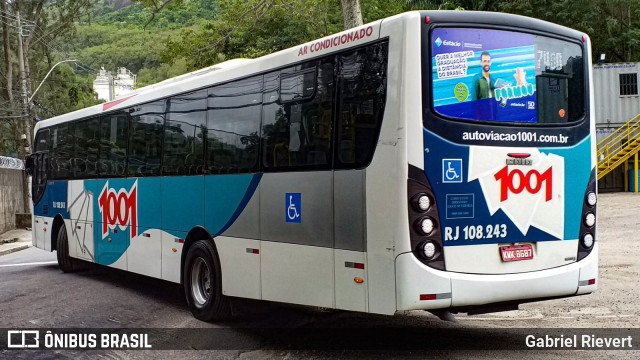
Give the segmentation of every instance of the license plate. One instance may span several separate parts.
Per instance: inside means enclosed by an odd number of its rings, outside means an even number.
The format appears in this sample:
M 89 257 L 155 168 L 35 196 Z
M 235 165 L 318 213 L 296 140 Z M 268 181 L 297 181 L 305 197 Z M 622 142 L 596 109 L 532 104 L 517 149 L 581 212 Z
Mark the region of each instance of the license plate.
M 528 260 L 533 259 L 533 248 L 531 244 L 526 244 L 522 245 L 504 246 L 500 247 L 501 257 L 503 262 L 515 261 Z

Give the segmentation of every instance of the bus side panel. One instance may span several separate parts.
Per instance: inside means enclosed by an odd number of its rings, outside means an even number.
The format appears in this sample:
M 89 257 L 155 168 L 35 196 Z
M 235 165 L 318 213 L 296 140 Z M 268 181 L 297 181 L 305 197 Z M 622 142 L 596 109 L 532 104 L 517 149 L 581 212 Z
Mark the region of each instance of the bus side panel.
M 576 295 L 587 294 L 595 291 L 599 282 L 598 277 L 598 258 L 599 260 L 598 247 L 599 244 L 597 240 L 592 247 L 594 247 L 589 255 L 584 259 L 580 261 L 582 267 L 580 268 L 579 285 Z M 593 282 L 589 285 L 590 281 Z
M 368 281 L 366 275 L 366 267 L 365 216 L 365 170 L 342 170 L 334 172 L 334 205 L 335 249 L 334 253 L 335 263 L 335 298 L 336 308 L 354 311 L 367 311 L 367 291 Z M 363 282 L 357 282 L 358 277 Z
M 245 198 L 251 196 L 246 205 L 240 203 L 240 207 L 245 206 L 225 231 L 214 239 L 221 263 L 222 279 L 222 290 L 225 295 L 257 299 L 261 299 L 261 277 L 260 270 L 261 258 L 260 239 L 260 189 L 257 185 L 260 175 L 241 175 L 253 177 L 252 184 L 245 193 Z M 207 202 L 213 202 L 218 199 L 211 193 L 207 198 Z
M 334 172 L 334 215 L 335 237 L 335 248 L 355 251 L 364 252 L 366 248 L 365 231 L 365 195 L 364 191 L 365 183 L 365 170 L 341 170 Z
M 255 194 L 261 179 L 260 174 L 239 174 L 237 175 L 221 175 L 205 176 L 204 181 L 205 192 L 204 215 L 204 226 L 214 237 L 219 235 L 243 237 L 258 237 L 258 229 L 259 219 L 257 215 L 258 199 L 250 200 L 257 197 Z M 248 219 L 252 215 L 256 218 Z
M 71 220 L 72 227 L 67 229 L 69 229 L 71 233 L 69 239 L 69 252 L 70 256 L 89 261 L 93 261 L 92 253 L 93 255 L 94 233 L 94 228 L 96 225 L 92 222 L 77 221 Z
M 333 187 L 333 171 L 318 171 L 316 172 L 297 172 L 264 174 L 260 183 L 260 211 L 262 299 L 327 307 L 334 307 L 334 286 Z
M 162 274 L 161 267 L 162 253 L 161 255 L 162 231 L 158 229 L 154 229 L 143 227 L 139 227 L 139 235 L 131 238 L 129 247 L 126 253 L 128 270 L 140 274 L 156 278 L 161 278 Z
M 68 199 L 67 194 L 68 181 L 49 181 L 43 194 L 38 203 L 33 205 L 34 227 L 34 234 L 36 238 L 36 246 L 47 251 L 52 251 L 53 246 L 51 241 L 57 241 L 56 235 L 52 233 L 53 220 L 56 215 L 61 215 L 63 219 L 69 219 L 69 214 L 67 210 Z
M 385 111 L 377 147 L 371 163 L 366 170 L 366 213 L 368 297 L 369 313 L 393 314 L 396 310 L 396 295 L 394 259 L 398 244 L 406 243 L 408 238 L 406 198 L 407 159 L 406 148 L 406 113 L 401 110 L 407 108 L 405 95 L 411 92 L 418 92 L 419 86 L 409 90 L 403 80 L 410 76 L 419 78 L 420 67 L 416 66 L 412 69 L 408 69 L 405 63 L 407 55 L 405 51 L 412 47 L 419 48 L 419 17 L 417 13 L 401 18 L 395 18 L 383 21 L 381 29 L 381 37 L 389 37 L 388 81 Z M 416 109 L 421 108 L 416 103 Z
M 205 191 L 204 176 L 174 176 L 172 177 L 163 177 L 161 189 L 162 203 L 162 228 L 166 231 L 189 231 L 195 226 L 204 226 L 204 200 L 203 195 Z
M 161 264 L 162 279 L 176 283 L 180 283 L 181 281 L 180 277 L 181 273 L 181 257 L 184 241 L 187 235 L 187 232 L 174 231 L 170 233 L 163 231 L 162 234 L 162 266 Z
M 44 232 L 45 227 L 44 222 L 45 222 L 45 218 L 41 216 L 33 216 L 33 234 L 34 236 L 32 240 L 32 244 L 36 247 L 45 250 L 45 230 Z
M 396 273 L 398 310 L 408 310 L 431 309 L 446 308 L 451 306 L 452 299 L 451 292 L 451 280 L 443 273 L 428 267 L 420 262 L 411 252 L 399 255 L 396 259 Z M 421 294 L 435 294 L 435 299 L 431 300 L 421 300 Z
M 366 253 L 335 249 L 335 308 L 344 310 L 365 312 L 368 310 L 367 301 L 367 292 L 368 280 L 366 274 L 366 267 L 365 261 Z M 355 263 L 365 264 L 365 269 L 358 268 Z M 362 280 L 358 283 L 358 278 Z
M 234 207 L 237 216 L 228 227 L 221 235 L 229 237 L 252 239 L 260 239 L 260 190 L 258 184 L 261 177 L 258 173 L 257 175 L 226 175 L 230 181 L 237 183 L 248 183 L 248 187 L 241 190 L 242 194 L 239 198 L 241 202 L 238 207 Z M 207 205 L 207 225 L 209 225 L 210 218 L 216 216 L 211 213 L 212 205 L 221 201 L 220 197 L 216 196 L 215 187 L 221 188 L 220 184 L 216 185 L 215 180 L 224 175 L 215 175 L 215 177 L 206 177 L 206 186 L 207 192 L 205 197 Z M 206 228 L 210 231 L 215 231 L 214 228 Z M 236 200 L 230 202 L 235 204 Z
M 222 289 L 224 295 L 255 299 L 261 299 L 261 279 L 260 275 L 261 253 L 260 240 L 238 238 L 223 236 L 217 236 L 214 240 L 221 264 L 222 282 Z
M 94 228 L 99 225 L 94 224 L 94 212 L 92 211 L 95 199 L 95 195 L 91 192 L 86 191 L 84 185 L 85 181 L 79 180 L 68 181 L 69 187 L 68 192 L 67 207 L 69 211 L 69 225 L 67 225 L 69 245 L 69 255 L 78 258 L 89 261 L 94 261 L 93 255 L 94 253 Z
M 274 242 L 262 241 L 261 246 L 262 294 L 262 299 L 266 300 L 324 307 L 334 308 L 334 250 L 330 248 L 318 247 Z

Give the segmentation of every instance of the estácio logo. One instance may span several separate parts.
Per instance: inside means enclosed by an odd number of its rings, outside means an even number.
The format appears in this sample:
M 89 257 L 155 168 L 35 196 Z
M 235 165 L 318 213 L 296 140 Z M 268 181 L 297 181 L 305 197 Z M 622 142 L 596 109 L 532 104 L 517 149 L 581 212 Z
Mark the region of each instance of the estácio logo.
M 461 45 L 461 43 L 457 41 L 444 40 L 442 45 L 455 47 L 460 47 Z

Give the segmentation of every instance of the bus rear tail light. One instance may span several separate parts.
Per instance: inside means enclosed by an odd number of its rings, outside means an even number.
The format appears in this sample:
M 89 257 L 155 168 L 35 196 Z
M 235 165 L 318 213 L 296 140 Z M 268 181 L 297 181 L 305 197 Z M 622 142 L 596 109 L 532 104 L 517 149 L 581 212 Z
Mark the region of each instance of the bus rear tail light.
M 426 212 L 430 209 L 432 202 L 431 198 L 425 193 L 419 193 L 412 198 L 411 202 L 415 210 L 421 212 Z
M 592 234 L 590 233 L 586 233 L 582 238 L 582 244 L 583 244 L 585 248 L 590 248 L 592 247 L 594 242 L 594 238 Z
M 438 250 L 437 246 L 434 242 L 430 241 L 427 241 L 423 243 L 422 248 L 423 254 L 426 260 L 430 260 L 436 256 Z
M 420 261 L 430 267 L 441 270 L 445 270 L 445 266 L 441 230 L 439 224 L 439 218 L 437 205 L 433 191 L 423 170 L 413 166 L 409 165 L 408 194 L 408 209 L 411 247 L 414 255 Z
M 577 262 L 588 256 L 593 249 L 594 245 L 597 240 L 596 226 L 597 220 L 596 212 L 597 196 L 595 174 L 595 170 L 592 171 L 590 179 L 585 192 L 582 210 L 582 215 L 580 221 L 580 229 L 578 247 Z
M 585 215 L 584 222 L 587 227 L 593 227 L 595 224 L 596 219 L 594 214 L 590 212 Z
M 435 224 L 434 220 L 429 217 L 422 217 L 424 218 L 420 218 L 415 222 L 414 226 L 417 231 L 423 235 L 427 236 L 429 235 L 433 232 L 435 228 Z

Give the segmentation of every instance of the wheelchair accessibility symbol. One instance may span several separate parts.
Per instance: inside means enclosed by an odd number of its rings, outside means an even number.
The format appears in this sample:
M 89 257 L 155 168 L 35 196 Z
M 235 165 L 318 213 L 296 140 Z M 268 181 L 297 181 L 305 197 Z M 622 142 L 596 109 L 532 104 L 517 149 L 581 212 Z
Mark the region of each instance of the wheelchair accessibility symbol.
M 301 193 L 286 193 L 285 200 L 285 219 L 287 223 L 301 223 L 301 211 L 302 213 L 301 204 Z
M 442 159 L 442 183 L 463 183 L 462 163 L 462 159 Z

